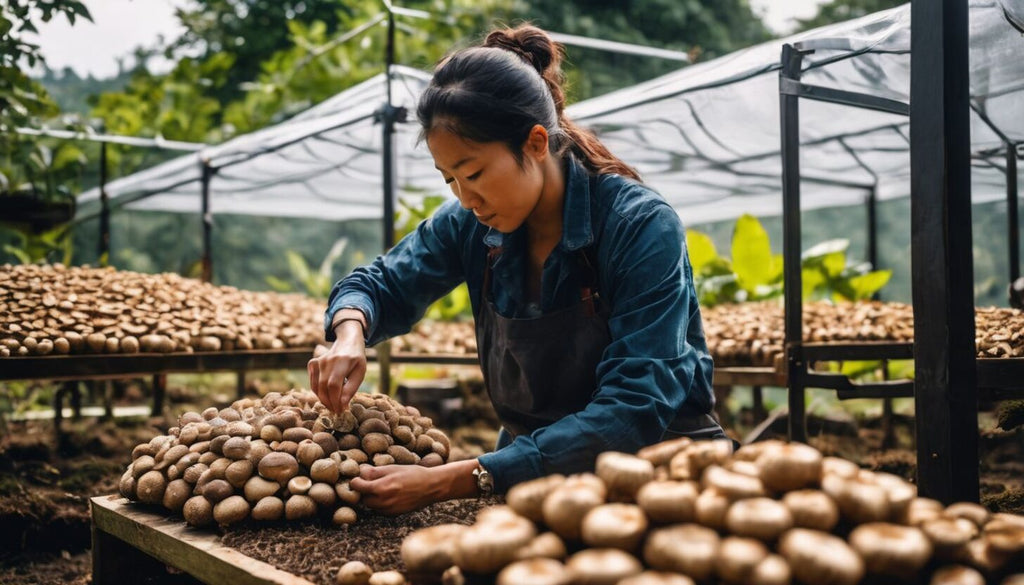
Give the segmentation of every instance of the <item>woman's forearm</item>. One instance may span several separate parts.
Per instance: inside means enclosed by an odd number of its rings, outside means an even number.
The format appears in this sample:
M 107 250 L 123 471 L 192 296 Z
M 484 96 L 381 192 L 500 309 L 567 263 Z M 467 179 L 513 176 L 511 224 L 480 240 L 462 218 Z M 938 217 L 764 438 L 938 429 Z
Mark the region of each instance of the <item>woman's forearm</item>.
M 476 459 L 467 460 L 448 463 L 433 469 L 436 478 L 435 487 L 435 501 L 442 501 L 452 499 L 469 498 L 476 497 L 480 495 L 473 472 L 479 465 Z

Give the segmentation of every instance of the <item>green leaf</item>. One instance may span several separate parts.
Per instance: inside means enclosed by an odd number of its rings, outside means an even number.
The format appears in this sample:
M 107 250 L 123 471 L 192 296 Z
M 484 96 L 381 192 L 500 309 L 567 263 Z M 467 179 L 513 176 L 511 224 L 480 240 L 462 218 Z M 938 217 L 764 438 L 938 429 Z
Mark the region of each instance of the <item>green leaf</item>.
M 686 245 L 690 261 L 692 268 L 695 273 L 701 272 L 705 266 L 718 257 L 718 253 L 712 240 L 707 234 L 694 230 L 688 230 L 686 233 Z
M 849 283 L 855 294 L 855 300 L 868 299 L 887 284 L 890 279 L 892 274 L 892 270 L 879 270 L 849 279 Z
M 802 298 L 806 300 L 812 300 L 815 291 L 825 283 L 826 279 L 820 270 L 812 268 L 805 268 L 801 270 L 802 278 Z
M 819 260 L 830 254 L 841 252 L 844 253 L 848 250 L 849 244 L 849 240 L 845 239 L 832 239 L 817 244 L 806 250 L 802 253 L 801 260 L 804 262 Z
M 826 274 L 830 279 L 838 277 L 843 271 L 846 265 L 846 254 L 844 250 L 843 252 L 835 252 L 825 255 L 822 259 L 822 265 L 825 270 Z
M 300 282 L 305 282 L 309 279 L 310 271 L 308 264 L 304 258 L 298 253 L 292 250 L 288 250 L 286 253 L 289 268 L 294 278 Z
M 272 275 L 268 275 L 264 277 L 268 285 L 276 291 L 282 293 L 294 292 L 294 288 L 291 283 Z
M 776 271 L 774 264 L 768 235 L 759 221 L 753 216 L 746 214 L 737 220 L 733 235 L 732 246 L 732 265 L 737 277 L 739 285 L 748 292 L 753 292 L 758 285 L 770 284 Z
M 7 244 L 3 246 L 3 251 L 15 257 L 23 264 L 32 264 L 32 259 L 26 251 L 20 248 Z
M 854 378 L 873 373 L 881 368 L 882 364 L 881 360 L 861 361 L 852 360 L 843 362 L 839 372 L 849 377 Z

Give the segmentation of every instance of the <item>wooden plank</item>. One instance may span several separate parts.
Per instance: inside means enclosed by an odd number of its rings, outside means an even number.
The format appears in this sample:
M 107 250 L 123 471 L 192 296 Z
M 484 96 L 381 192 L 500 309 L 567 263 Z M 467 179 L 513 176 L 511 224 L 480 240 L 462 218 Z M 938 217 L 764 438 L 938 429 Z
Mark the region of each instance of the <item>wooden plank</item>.
M 314 585 L 309 581 L 247 556 L 232 548 L 223 545 L 220 536 L 215 532 L 188 527 L 182 519 L 143 510 L 118 496 L 100 496 L 91 498 L 91 510 L 94 529 L 103 532 L 164 563 L 188 573 L 203 582 L 213 585 Z M 116 563 L 116 560 L 99 559 L 101 571 L 110 571 L 110 566 L 104 563 Z
M 804 343 L 794 347 L 795 350 L 800 352 L 804 360 L 809 361 L 879 360 L 884 359 L 913 359 L 913 342 L 815 342 L 813 343 Z
M 739 385 L 752 386 L 771 386 L 786 387 L 785 373 L 777 371 L 774 367 L 722 367 L 714 369 L 713 382 L 715 386 L 735 386 Z

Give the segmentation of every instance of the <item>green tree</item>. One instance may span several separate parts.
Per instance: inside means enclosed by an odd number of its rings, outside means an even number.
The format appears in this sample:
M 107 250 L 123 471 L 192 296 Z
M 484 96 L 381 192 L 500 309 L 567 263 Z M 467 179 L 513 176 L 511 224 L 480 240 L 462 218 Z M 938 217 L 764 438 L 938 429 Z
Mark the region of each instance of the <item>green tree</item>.
M 857 18 L 870 14 L 905 4 L 907 0 L 831 0 L 830 2 L 820 5 L 816 15 L 808 19 L 797 19 L 797 32 L 808 30 L 834 23 Z

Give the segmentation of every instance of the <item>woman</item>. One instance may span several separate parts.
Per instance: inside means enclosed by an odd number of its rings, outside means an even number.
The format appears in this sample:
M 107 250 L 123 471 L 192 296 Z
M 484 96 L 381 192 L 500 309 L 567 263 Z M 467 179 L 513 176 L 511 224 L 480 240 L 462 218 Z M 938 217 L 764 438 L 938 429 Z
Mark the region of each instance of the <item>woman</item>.
M 438 467 L 394 466 L 367 469 L 350 483 L 367 505 L 394 514 L 440 500 L 504 491 L 516 483 L 543 475 L 591 470 L 597 453 L 609 450 L 632 452 L 670 436 L 725 437 L 710 414 L 713 404 L 711 359 L 707 351 L 680 219 L 659 195 L 640 184 L 638 174 L 564 117 L 559 49 L 541 29 L 525 26 L 491 32 L 482 46 L 459 51 L 440 63 L 416 110 L 436 166 L 456 197 L 385 255 L 338 282 L 331 293 L 325 326 L 332 349 L 309 363 L 311 387 L 331 410 L 343 411 L 366 374 L 365 346 L 408 331 L 429 304 L 463 281 L 468 283 L 476 324 L 477 341 L 485 383 L 503 427 L 495 453 Z

